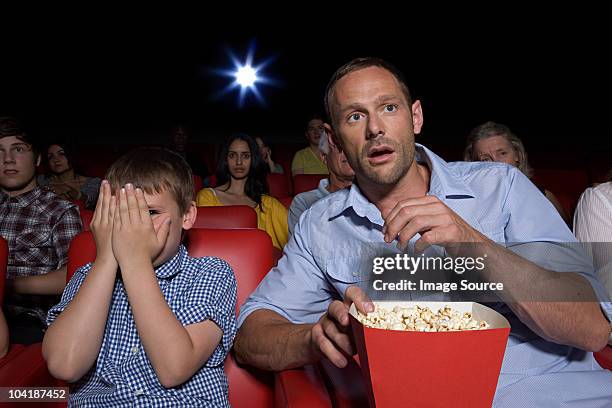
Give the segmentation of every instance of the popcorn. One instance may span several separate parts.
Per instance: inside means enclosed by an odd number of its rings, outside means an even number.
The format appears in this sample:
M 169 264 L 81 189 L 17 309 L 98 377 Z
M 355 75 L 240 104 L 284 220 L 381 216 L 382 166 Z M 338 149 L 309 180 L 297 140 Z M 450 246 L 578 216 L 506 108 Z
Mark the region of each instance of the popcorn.
M 451 307 L 447 305 L 439 310 L 434 314 L 429 307 L 423 307 L 417 306 L 408 308 L 396 306 L 390 311 L 376 305 L 374 311 L 364 315 L 359 312 L 357 314 L 357 318 L 364 326 L 374 328 L 393 330 L 409 331 L 432 332 L 471 330 L 483 330 L 489 328 L 489 324 L 485 321 L 479 321 L 475 320 L 470 312 L 461 313 L 457 311 L 453 311 Z

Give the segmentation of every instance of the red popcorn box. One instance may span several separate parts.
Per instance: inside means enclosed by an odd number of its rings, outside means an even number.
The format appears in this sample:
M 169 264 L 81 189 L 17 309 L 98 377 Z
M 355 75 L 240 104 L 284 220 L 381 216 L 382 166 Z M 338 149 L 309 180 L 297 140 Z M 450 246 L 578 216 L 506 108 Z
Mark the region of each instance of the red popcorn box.
M 354 303 L 350 309 L 350 319 L 363 375 L 369 388 L 369 402 L 371 407 L 471 407 L 490 407 L 494 397 L 510 329 L 507 319 L 492 309 L 474 302 L 375 302 L 377 309 L 381 307 L 390 312 L 394 307 L 428 307 L 434 314 L 447 305 L 459 313 L 471 312 L 474 320 L 487 321 L 488 329 L 455 331 L 427 332 L 381 329 L 364 326 L 357 318 L 357 312 Z

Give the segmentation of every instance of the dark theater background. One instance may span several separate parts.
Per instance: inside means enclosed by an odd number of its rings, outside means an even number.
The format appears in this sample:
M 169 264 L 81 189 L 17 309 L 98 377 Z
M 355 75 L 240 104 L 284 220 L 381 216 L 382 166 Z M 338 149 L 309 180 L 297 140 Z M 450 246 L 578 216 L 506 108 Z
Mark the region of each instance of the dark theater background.
M 524 141 L 534 167 L 585 167 L 593 160 L 600 161 L 612 150 L 610 113 L 610 63 L 606 55 L 607 31 L 595 21 L 566 14 L 563 19 L 550 14 L 501 20 L 497 15 L 445 22 L 411 24 L 358 22 L 333 26 L 338 19 L 309 18 L 298 23 L 234 22 L 221 23 L 211 16 L 182 24 L 157 23 L 131 27 L 124 21 L 120 28 L 109 21 L 45 25 L 33 35 L 22 35 L 20 30 L 7 30 L 0 70 L 0 113 L 19 116 L 42 139 L 68 138 L 80 145 L 130 146 L 145 143 L 166 143 L 172 124 L 185 123 L 192 128 L 194 142 L 213 144 L 234 130 L 267 137 L 282 150 L 289 144 L 303 144 L 303 126 L 311 113 L 322 111 L 322 97 L 327 80 L 338 66 L 356 56 L 379 55 L 401 68 L 424 107 L 425 127 L 419 140 L 450 160 L 459 160 L 467 132 L 473 127 L 489 119 L 506 124 Z M 260 86 L 265 106 L 250 95 L 239 108 L 237 92 L 214 98 L 231 80 L 211 73 L 214 69 L 231 67 L 228 49 L 241 61 L 253 43 L 255 64 L 270 58 L 263 72 L 279 82 L 274 86 Z

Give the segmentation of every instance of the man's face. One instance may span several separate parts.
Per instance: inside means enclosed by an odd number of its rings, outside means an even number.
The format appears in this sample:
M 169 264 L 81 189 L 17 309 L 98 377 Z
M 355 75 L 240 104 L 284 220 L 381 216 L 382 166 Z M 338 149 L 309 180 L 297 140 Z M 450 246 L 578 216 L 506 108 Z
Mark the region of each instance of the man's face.
M 422 113 L 419 101 L 410 106 L 397 79 L 388 71 L 379 67 L 368 67 L 348 74 L 340 79 L 335 85 L 331 105 L 333 121 L 346 157 L 358 177 L 376 184 L 391 185 L 396 184 L 407 172 L 414 160 L 414 134 L 420 132 L 422 123 Z
M 337 177 L 341 179 L 348 179 L 353 178 L 355 174 L 348 161 L 345 155 L 336 145 L 330 144 L 329 147 L 329 153 L 324 156 L 326 164 L 330 173 L 332 173 Z
M 174 130 L 173 135 L 173 141 L 175 148 L 181 151 L 184 150 L 189 138 L 187 133 L 184 128 L 180 127 L 179 127 Z
M 504 136 L 493 136 L 479 140 L 474 144 L 474 154 L 478 161 L 490 161 L 506 163 L 516 167 L 519 162 L 516 151 L 510 142 Z
M 193 203 L 184 215 L 180 213 L 178 205 L 171 193 L 163 189 L 161 193 L 149 194 L 145 192 L 144 196 L 150 212 L 155 230 L 156 232 L 161 226 L 162 214 L 167 214 L 171 220 L 168 238 L 163 248 L 159 254 L 153 261 L 153 266 L 156 267 L 164 263 L 175 255 L 181 242 L 183 228 L 186 230 L 191 228 L 195 219 L 196 212 L 195 203 Z
M 306 133 L 306 137 L 310 144 L 314 145 L 318 145 L 323 129 L 324 131 L 323 121 L 319 119 L 311 119 L 308 124 Z
M 32 190 L 36 187 L 35 174 L 35 170 L 40 161 L 40 157 L 35 157 L 32 147 L 15 136 L 0 137 L 0 188 L 11 196 L 16 196 Z

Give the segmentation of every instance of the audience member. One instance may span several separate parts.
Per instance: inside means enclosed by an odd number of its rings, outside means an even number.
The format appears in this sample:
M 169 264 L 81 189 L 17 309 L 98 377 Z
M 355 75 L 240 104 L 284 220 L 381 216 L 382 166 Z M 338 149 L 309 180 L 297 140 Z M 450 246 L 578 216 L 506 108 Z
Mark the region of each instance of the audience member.
M 228 384 L 224 373 L 223 362 L 232 345 L 235 332 L 236 283 L 232 270 L 226 262 L 217 258 L 191 258 L 181 243 L 182 232 L 192 227 L 196 217 L 192 172 L 183 158 L 167 150 L 156 148 L 141 148 L 124 155 L 112 165 L 102 186 L 91 227 L 96 244 L 96 261 L 77 270 L 67 286 L 60 302 L 48 312 L 49 328 L 44 338 L 43 351 L 50 372 L 57 378 L 73 383 L 68 405 L 77 406 L 228 406 Z
M 297 195 L 293 198 L 289 211 L 288 221 L 289 229 L 289 234 L 292 235 L 295 225 L 298 221 L 301 214 L 314 203 L 320 199 L 336 191 L 349 187 L 352 183 L 354 177 L 354 173 L 347 160 L 343 152 L 341 152 L 335 144 L 329 144 L 327 133 L 319 139 L 319 148 L 322 160 L 326 165 L 329 171 L 329 177 L 324 179 L 320 180 L 318 188 L 313 190 L 304 192 Z
M 54 143 L 49 145 L 46 151 L 46 167 L 49 172 L 45 175 L 40 175 L 37 179 L 39 185 L 43 186 L 47 186 L 60 197 L 66 200 L 73 201 L 81 200 L 86 208 L 93 209 L 96 203 L 101 180 L 99 178 L 82 176 L 76 173 L 73 164 L 73 155 L 65 143 Z
M 524 173 L 528 178 L 532 178 L 533 170 L 528 162 L 527 153 L 521 140 L 505 125 L 489 121 L 473 129 L 470 133 L 467 139 L 467 145 L 464 152 L 464 160 L 469 161 L 489 161 L 505 163 L 516 167 Z M 538 189 L 544 194 L 557 210 L 566 223 L 569 219 L 555 195 L 544 186 L 538 185 Z
M 205 179 L 208 174 L 208 171 L 202 157 L 201 157 L 192 150 L 191 150 L 189 145 L 190 135 L 189 129 L 183 125 L 178 125 L 173 128 L 171 134 L 172 138 L 171 142 L 170 149 L 185 159 L 190 166 L 193 173 Z
M 20 343 L 29 344 L 41 341 L 46 326 L 45 319 L 48 308 L 57 301 L 57 295 L 61 294 L 65 285 L 68 247 L 72 238 L 80 232 L 82 227 L 77 206 L 60 198 L 45 187 L 38 187 L 36 180 L 36 167 L 40 162 L 40 155 L 29 134 L 27 134 L 14 118 L 2 117 L 0 123 L 0 218 L 0 235 L 8 242 L 9 252 L 4 310 L 9 329 L 11 343 Z
M 310 146 L 296 152 L 292 161 L 292 174 L 327 174 L 327 168 L 321 159 L 318 147 L 318 144 L 321 136 L 324 132 L 323 121 L 320 117 L 314 117 L 309 120 L 305 132 L 305 136 Z
M 610 297 L 612 298 L 612 177 L 609 182 L 600 184 L 595 187 L 588 188 L 582 195 L 578 203 L 574 217 L 574 232 L 579 241 L 586 243 L 585 247 L 592 257 L 594 266 L 599 278 L 607 289 Z
M 255 140 L 259 148 L 259 152 L 262 159 L 267 166 L 270 173 L 280 174 L 284 173 L 283 167 L 279 163 L 275 163 L 272 157 L 271 149 L 266 141 L 260 137 L 255 137 Z
M 348 312 L 352 302 L 362 314 L 375 310 L 362 288 L 371 289 L 373 249 L 381 248 L 393 258 L 403 253 L 470 258 L 487 254 L 483 271 L 473 273 L 488 282 L 502 283 L 504 290 L 498 293 L 499 302 L 489 304 L 509 319 L 511 327 L 493 406 L 551 406 L 610 406 L 612 373 L 599 367 L 591 352 L 604 348 L 611 333 L 612 306 L 585 255 L 573 244 L 574 236 L 536 187 L 516 168 L 496 163 L 448 163 L 413 139 L 422 129 L 424 116 L 420 101 L 413 101 L 400 72 L 386 62 L 375 58 L 362 58 L 351 61 L 336 71 L 327 88 L 325 103 L 333 128 L 333 143 L 343 150 L 356 175 L 353 185 L 319 200 L 303 213 L 277 267 L 271 270 L 240 310 L 239 329 L 234 348 L 238 362 L 274 371 L 310 364 L 324 357 L 337 367 L 345 367 L 354 351 Z M 431 295 L 443 303 L 468 295 L 439 292 Z
M 259 150 L 255 141 L 249 136 L 245 134 L 235 134 L 225 140 L 219 152 L 217 175 L 217 188 L 204 188 L 197 195 L 196 202 L 197 206 L 246 205 L 254 208 L 258 217 L 258 227 L 270 234 L 274 246 L 281 251 L 288 240 L 287 209 L 276 199 L 268 195 L 265 166 L 259 154 Z

